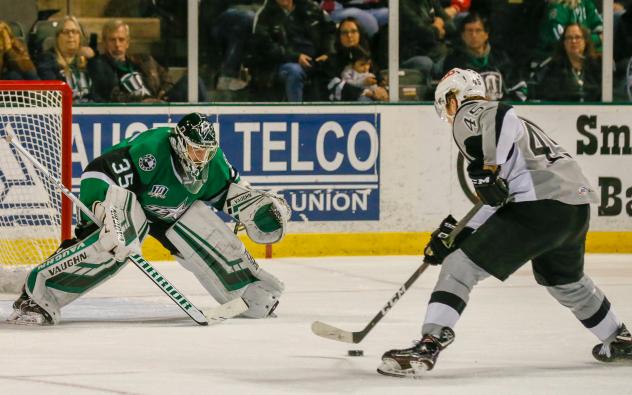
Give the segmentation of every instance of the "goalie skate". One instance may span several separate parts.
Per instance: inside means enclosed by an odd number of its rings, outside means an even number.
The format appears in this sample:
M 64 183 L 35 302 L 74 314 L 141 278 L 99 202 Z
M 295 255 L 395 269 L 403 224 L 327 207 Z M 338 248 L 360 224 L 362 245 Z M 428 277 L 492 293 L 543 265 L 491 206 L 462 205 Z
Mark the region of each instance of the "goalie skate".
M 612 362 L 624 360 L 628 360 L 632 361 L 632 336 L 625 326 L 623 324 L 619 329 L 615 338 L 610 344 L 599 344 L 595 346 L 592 351 L 594 357 L 601 362 Z
M 439 338 L 431 335 L 426 335 L 411 348 L 403 349 L 398 349 L 387 351 L 382 357 L 382 363 L 377 370 L 380 374 L 397 377 L 419 377 L 426 371 L 432 370 L 436 364 L 436 360 L 440 352 L 454 341 L 454 332 L 449 327 L 443 327 Z
M 53 319 L 46 311 L 34 302 L 23 292 L 18 299 L 14 302 L 13 307 L 14 310 L 8 318 L 7 322 L 12 324 L 23 325 L 38 326 L 53 325 Z

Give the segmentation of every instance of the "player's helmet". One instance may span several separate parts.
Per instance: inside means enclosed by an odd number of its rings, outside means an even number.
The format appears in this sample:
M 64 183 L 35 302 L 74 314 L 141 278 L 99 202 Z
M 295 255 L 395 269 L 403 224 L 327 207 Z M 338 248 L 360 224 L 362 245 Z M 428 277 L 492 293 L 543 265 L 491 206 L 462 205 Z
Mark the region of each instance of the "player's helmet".
M 205 167 L 214 157 L 218 149 L 219 145 L 213 125 L 207 119 L 205 115 L 198 113 L 190 113 L 182 118 L 174 129 L 170 142 L 174 150 L 178 156 L 185 171 L 191 175 L 197 178 Z
M 446 107 L 447 103 L 446 94 L 453 93 L 457 99 L 457 109 L 466 98 L 478 96 L 486 97 L 486 88 L 482 78 L 477 72 L 469 69 L 452 68 L 448 73 L 446 73 L 439 83 L 435 91 L 435 108 L 440 118 L 445 121 L 451 121 L 452 117 L 448 115 Z

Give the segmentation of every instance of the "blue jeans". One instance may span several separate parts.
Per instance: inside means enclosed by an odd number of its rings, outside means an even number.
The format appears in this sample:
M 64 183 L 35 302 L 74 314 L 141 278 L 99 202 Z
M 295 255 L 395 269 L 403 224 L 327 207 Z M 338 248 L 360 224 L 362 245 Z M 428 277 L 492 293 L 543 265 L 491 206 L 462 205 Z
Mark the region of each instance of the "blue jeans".
M 303 102 L 303 94 L 305 82 L 307 78 L 307 73 L 299 63 L 284 63 L 279 66 L 278 71 L 278 76 L 284 85 L 286 96 L 289 102 Z
M 244 55 L 244 49 L 247 42 L 251 39 L 252 33 L 252 29 L 255 13 L 250 11 L 237 9 L 228 9 L 217 17 L 212 33 L 216 41 L 220 43 L 223 50 L 223 59 L 220 68 L 220 75 L 237 78 L 239 74 Z

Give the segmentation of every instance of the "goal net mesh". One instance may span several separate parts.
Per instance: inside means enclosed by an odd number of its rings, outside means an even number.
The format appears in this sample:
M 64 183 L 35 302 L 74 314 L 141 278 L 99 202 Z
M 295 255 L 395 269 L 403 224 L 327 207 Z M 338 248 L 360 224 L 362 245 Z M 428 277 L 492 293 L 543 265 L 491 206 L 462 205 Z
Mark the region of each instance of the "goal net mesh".
M 40 263 L 54 252 L 60 243 L 62 222 L 61 217 L 62 208 L 61 193 L 46 176 L 4 139 L 0 139 L 0 291 L 14 291 L 21 286 L 21 280 L 26 276 L 26 272 L 35 265 Z M 17 137 L 20 144 L 36 158 L 57 179 L 61 179 L 62 161 L 62 92 L 58 90 L 23 90 L 16 88 L 0 88 L 0 136 L 4 137 L 12 131 Z

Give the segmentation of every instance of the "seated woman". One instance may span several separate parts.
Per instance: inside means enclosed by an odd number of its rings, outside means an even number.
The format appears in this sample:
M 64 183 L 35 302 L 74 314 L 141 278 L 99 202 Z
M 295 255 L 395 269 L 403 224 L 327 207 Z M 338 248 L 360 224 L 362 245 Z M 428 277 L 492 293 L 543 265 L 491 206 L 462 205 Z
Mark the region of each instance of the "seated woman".
M 30 57 L 24 42 L 13 35 L 11 28 L 6 22 L 0 20 L 0 79 L 5 80 L 37 80 L 38 78 L 35 67 Z
M 567 25 L 552 57 L 541 63 L 536 73 L 536 95 L 539 99 L 549 101 L 562 101 L 577 102 L 600 101 L 601 93 L 601 63 L 600 58 L 596 51 L 588 30 L 575 23 Z
M 88 60 L 94 57 L 95 53 L 90 47 L 82 46 L 81 43 L 82 33 L 80 25 L 76 18 L 72 16 L 66 16 L 60 22 L 57 27 L 54 45 L 50 50 L 42 52 L 37 61 L 37 67 L 38 73 L 43 80 L 58 80 L 65 81 L 71 88 L 73 92 L 73 102 L 87 102 L 92 101 L 92 83 L 87 71 L 87 66 Z
M 376 101 L 388 101 L 389 97 L 388 93 L 384 87 L 377 86 L 372 89 L 351 84 L 341 78 L 342 73 L 353 59 L 353 54 L 354 48 L 362 47 L 367 53 L 369 47 L 367 39 L 357 20 L 351 16 L 342 20 L 338 27 L 336 41 L 335 45 L 336 51 L 327 61 L 326 69 L 329 76 L 327 87 L 329 94 L 329 99 L 333 101 L 364 101 L 368 99 Z M 380 75 L 375 69 L 375 62 L 372 62 L 370 71 L 375 77 Z M 373 84 L 379 81 L 372 81 Z

